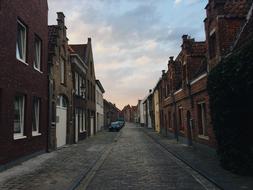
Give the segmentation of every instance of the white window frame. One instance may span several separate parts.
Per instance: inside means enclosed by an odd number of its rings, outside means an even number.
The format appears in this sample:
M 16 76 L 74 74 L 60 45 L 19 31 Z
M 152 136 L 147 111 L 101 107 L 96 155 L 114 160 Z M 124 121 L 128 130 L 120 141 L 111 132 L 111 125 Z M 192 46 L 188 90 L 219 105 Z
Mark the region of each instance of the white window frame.
M 34 97 L 33 102 L 33 113 L 31 113 L 36 115 L 31 118 L 36 120 L 35 123 L 36 126 L 35 127 L 36 129 L 34 130 L 34 122 L 32 122 L 32 136 L 37 136 L 42 134 L 40 132 L 39 134 L 40 120 L 40 112 L 41 102 L 40 98 Z M 37 107 L 35 107 L 35 105 L 37 102 Z
M 14 127 L 13 130 L 13 136 L 14 140 L 25 138 L 27 137 L 24 134 L 24 128 L 25 112 L 24 114 L 25 110 L 25 105 L 26 97 L 23 95 L 16 95 L 14 101 L 14 113 L 16 110 L 15 111 L 16 107 L 15 109 L 16 106 L 21 106 L 21 109 L 19 110 L 17 110 L 21 116 L 20 115 L 20 119 L 19 123 L 20 121 L 19 128 L 20 126 L 20 131 L 19 133 L 15 133 L 15 129 L 14 131 L 15 125 L 17 125 L 17 122 L 15 122 L 15 118 L 14 116 L 13 127 Z M 17 97 L 22 98 L 21 102 L 18 102 L 19 105 L 16 104 L 16 99 Z
M 20 61 L 26 64 L 27 64 L 26 62 L 27 40 L 27 27 L 19 20 L 17 20 L 17 24 L 18 24 L 17 26 L 22 26 L 20 27 L 24 28 L 24 33 L 20 40 L 20 44 L 22 48 L 21 51 L 19 47 L 19 41 L 18 43 L 19 36 L 18 27 L 17 28 L 17 32 L 16 47 L 16 58 Z M 23 56 L 23 58 L 21 58 L 20 51 Z M 22 39 L 23 38 L 25 39 Z
M 41 72 L 41 55 L 42 45 L 42 41 L 39 37 L 35 35 L 34 42 L 34 69 L 40 72 Z

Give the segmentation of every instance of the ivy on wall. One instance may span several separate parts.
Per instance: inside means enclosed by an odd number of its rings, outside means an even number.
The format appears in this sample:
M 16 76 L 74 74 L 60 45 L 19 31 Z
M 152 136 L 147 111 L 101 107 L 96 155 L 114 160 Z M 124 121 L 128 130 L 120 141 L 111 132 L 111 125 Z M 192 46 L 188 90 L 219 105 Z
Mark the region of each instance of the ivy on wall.
M 218 145 L 218 154 L 223 167 L 237 173 L 245 175 L 252 175 L 253 171 L 253 40 L 242 48 L 234 52 L 223 60 L 209 74 L 207 87 L 210 98 L 210 108 L 213 125 Z

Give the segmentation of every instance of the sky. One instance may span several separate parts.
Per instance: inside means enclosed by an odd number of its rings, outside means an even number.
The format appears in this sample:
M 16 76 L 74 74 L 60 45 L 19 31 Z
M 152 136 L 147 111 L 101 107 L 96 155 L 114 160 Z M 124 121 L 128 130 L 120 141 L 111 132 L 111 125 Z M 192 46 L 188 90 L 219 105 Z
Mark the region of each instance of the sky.
M 49 10 L 49 25 L 56 24 L 56 12 L 64 12 L 67 29 L 67 36 L 69 39 L 69 44 L 82 44 L 87 42 L 88 37 L 92 38 L 93 53 L 96 76 L 102 84 L 105 90 L 104 98 L 116 104 L 118 108 L 122 109 L 126 104 L 137 105 L 138 99 L 142 99 L 148 94 L 148 90 L 154 88 L 161 75 L 162 71 L 167 69 L 167 63 L 170 56 L 176 57 L 179 53 L 183 34 L 188 34 L 197 41 L 203 41 L 205 38 L 204 29 L 205 7 L 208 0 L 48 0 Z

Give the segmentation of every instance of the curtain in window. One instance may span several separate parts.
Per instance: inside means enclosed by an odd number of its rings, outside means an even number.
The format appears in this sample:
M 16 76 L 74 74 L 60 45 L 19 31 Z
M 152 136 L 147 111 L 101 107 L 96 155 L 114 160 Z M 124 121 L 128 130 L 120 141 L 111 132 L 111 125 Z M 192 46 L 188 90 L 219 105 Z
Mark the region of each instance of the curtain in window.
M 34 114 L 33 120 L 34 118 L 33 125 L 33 131 L 38 132 L 39 130 L 39 114 L 40 106 L 40 102 L 38 98 L 36 98 L 34 99 L 34 103 L 33 107 L 34 105 L 33 116 Z
M 17 40 L 17 42 L 16 46 L 17 46 L 16 50 L 16 54 L 17 58 L 24 60 L 25 56 L 25 44 L 26 32 L 24 27 L 20 24 L 18 24 Z
M 24 115 L 24 98 L 21 96 L 17 96 L 16 98 L 15 96 L 14 109 L 15 114 L 14 117 L 14 133 L 21 133 L 22 135 L 23 131 Z
M 40 63 L 41 55 L 40 57 L 41 51 L 41 44 L 40 40 L 36 38 L 35 41 L 35 66 L 34 64 L 35 68 L 36 68 L 40 70 Z

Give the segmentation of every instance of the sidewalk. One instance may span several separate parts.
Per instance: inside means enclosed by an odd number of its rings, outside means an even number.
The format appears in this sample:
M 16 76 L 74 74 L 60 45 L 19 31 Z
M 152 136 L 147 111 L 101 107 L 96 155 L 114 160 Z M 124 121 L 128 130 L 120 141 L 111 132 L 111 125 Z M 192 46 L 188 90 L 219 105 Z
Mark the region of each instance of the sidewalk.
M 156 133 L 151 129 L 142 128 L 152 139 L 153 139 L 160 144 L 170 152 L 193 168 L 206 177 L 210 179 L 220 187 L 226 190 L 239 190 L 243 189 L 243 190 L 247 189 L 252 190 L 253 188 L 253 177 L 246 177 L 237 175 L 225 170 L 219 165 L 219 161 L 217 157 L 215 152 L 209 148 L 204 146 L 200 148 L 190 147 L 186 145 L 181 143 L 177 143 L 175 139 L 170 139 L 162 136 Z
M 17 166 L 11 168 L 0 173 L 0 189 L 3 190 L 49 190 L 55 190 L 70 189 L 75 183 L 77 179 L 84 175 L 93 167 L 96 162 L 107 149 L 116 139 L 119 133 L 114 133 L 102 131 L 95 136 L 79 142 L 78 144 L 68 146 L 59 150 L 55 151 L 51 153 L 46 153 L 31 159 Z

